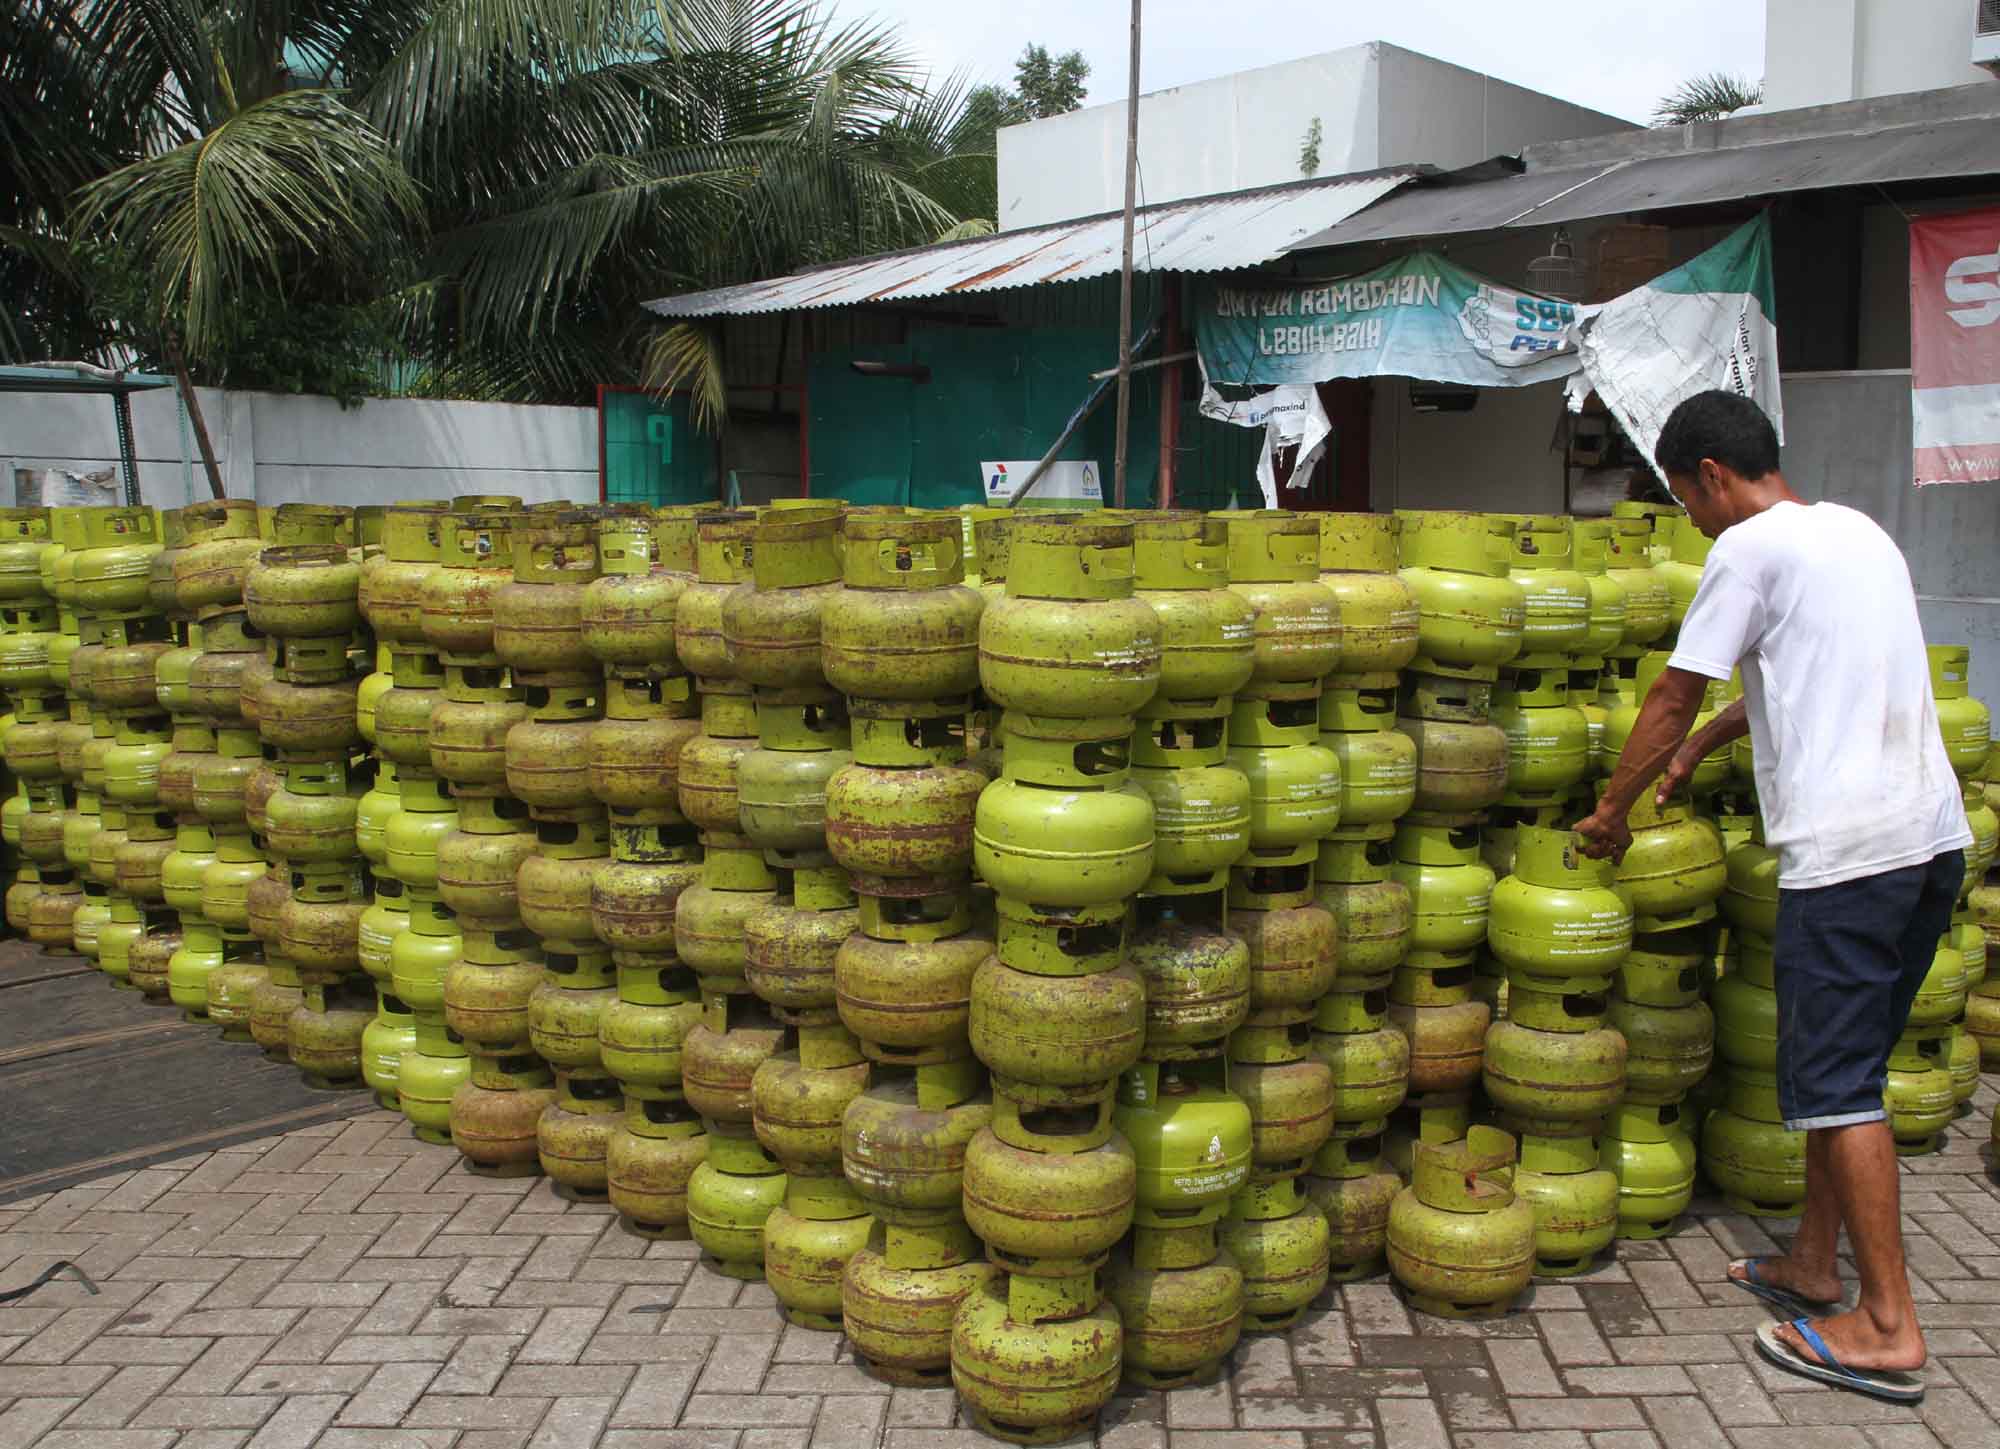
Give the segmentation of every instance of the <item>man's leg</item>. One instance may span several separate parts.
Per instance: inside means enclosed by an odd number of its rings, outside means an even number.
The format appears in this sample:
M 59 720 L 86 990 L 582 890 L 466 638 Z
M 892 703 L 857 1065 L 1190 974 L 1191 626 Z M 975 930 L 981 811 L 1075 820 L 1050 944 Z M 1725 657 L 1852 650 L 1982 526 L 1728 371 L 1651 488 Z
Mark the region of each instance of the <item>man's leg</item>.
M 1835 1356 L 1850 1368 L 1910 1371 L 1923 1367 L 1926 1351 L 1908 1282 L 1901 1239 L 1899 1169 L 1889 1124 L 1875 1121 L 1816 1130 L 1812 1136 L 1822 1140 L 1841 1219 L 1845 1221 L 1860 1283 L 1860 1300 L 1855 1310 L 1812 1323 Z M 1788 1324 L 1777 1331 L 1789 1347 L 1811 1361 L 1819 1357 Z
M 1843 1221 L 1843 1209 L 1830 1164 L 1828 1130 L 1818 1129 L 1807 1133 L 1806 1164 L 1806 1193 L 1800 1226 L 1787 1255 L 1760 1260 L 1757 1273 L 1763 1282 L 1816 1301 L 1830 1302 L 1838 1299 L 1841 1291 L 1837 1259 L 1837 1244 Z M 1731 1270 L 1732 1278 L 1743 1279 L 1746 1271 Z
M 1839 1210 L 1855 1259 L 1861 1294 L 1855 1310 L 1814 1324 L 1836 1357 L 1851 1367 L 1909 1371 L 1922 1367 L 1927 1354 L 1907 1278 L 1900 1223 L 1900 1169 L 1890 1128 L 1884 1120 L 1818 1129 L 1809 1135 L 1808 1151 L 1821 1139 Z M 1963 875 L 1963 853 L 1954 851 L 1936 858 L 1921 872 L 1922 885 L 1903 923 L 1897 950 L 1903 969 L 1888 1011 L 1899 1030 L 1949 919 Z M 1811 1358 L 1818 1358 L 1788 1326 L 1778 1330 L 1789 1346 Z M 1825 1247 L 1831 1261 L 1832 1240 Z

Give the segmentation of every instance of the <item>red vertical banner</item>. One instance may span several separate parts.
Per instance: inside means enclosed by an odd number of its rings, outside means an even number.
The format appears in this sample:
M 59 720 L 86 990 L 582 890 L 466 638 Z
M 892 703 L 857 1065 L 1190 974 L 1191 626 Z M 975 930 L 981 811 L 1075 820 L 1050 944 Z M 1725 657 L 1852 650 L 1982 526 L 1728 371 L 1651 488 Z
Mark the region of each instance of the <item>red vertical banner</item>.
M 1918 484 L 2000 481 L 2000 208 L 1921 218 L 1911 223 L 1911 296 L 1914 480 Z

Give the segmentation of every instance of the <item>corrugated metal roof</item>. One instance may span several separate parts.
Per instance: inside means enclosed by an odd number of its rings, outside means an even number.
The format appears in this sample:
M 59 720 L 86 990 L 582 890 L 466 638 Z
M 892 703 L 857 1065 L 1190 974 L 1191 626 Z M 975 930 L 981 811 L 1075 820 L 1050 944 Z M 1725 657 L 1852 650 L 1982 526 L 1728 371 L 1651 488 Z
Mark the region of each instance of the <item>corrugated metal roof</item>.
M 659 299 L 646 304 L 651 311 L 670 317 L 733 315 L 897 301 L 1092 278 L 1118 272 L 1122 253 L 1122 216 L 1115 213 L 845 262 L 782 278 Z M 1298 240 L 1325 230 L 1404 184 L 1416 172 L 1407 170 L 1288 185 L 1143 208 L 1135 215 L 1134 270 L 1207 272 L 1243 268 L 1278 259 Z
M 93 367 L 81 368 L 59 363 L 0 366 L 0 392 L 126 393 L 174 386 L 173 378 L 138 372 L 112 371 Z
M 1862 133 L 1837 134 L 1591 162 L 1464 184 L 1420 184 L 1294 245 L 1292 251 L 1522 227 L 1542 227 L 1592 218 L 1726 202 L 1798 191 L 1882 183 L 2000 174 L 2000 130 L 1993 119 L 1964 119 Z

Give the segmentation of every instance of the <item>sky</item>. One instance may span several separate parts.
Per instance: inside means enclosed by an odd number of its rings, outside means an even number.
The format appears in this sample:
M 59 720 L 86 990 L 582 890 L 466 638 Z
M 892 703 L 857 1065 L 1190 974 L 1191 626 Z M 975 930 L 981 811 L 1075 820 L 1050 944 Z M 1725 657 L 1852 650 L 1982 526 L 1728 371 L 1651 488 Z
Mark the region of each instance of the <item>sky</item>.
M 1152 91 L 1378 39 L 1627 119 L 1647 121 L 1657 100 L 1689 76 L 1719 70 L 1757 79 L 1763 70 L 1764 6 L 1756 0 L 1567 0 L 1386 0 L 1145 0 L 1141 90 Z M 1127 83 L 1129 4 L 1116 0 L 831 0 L 841 20 L 874 16 L 896 27 L 906 44 L 940 76 L 963 69 L 976 81 L 1011 82 L 1013 58 L 1030 42 L 1056 53 L 1079 49 L 1092 64 L 1088 105 L 1123 100 Z

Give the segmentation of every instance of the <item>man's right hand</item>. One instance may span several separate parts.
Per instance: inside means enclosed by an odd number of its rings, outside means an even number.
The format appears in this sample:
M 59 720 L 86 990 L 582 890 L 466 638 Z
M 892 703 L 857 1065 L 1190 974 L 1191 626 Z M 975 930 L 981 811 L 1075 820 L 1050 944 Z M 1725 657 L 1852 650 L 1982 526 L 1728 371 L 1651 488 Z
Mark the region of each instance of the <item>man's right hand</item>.
M 1624 813 L 1607 813 L 1601 806 L 1596 812 L 1577 823 L 1573 831 L 1582 840 L 1582 853 L 1593 859 L 1609 859 L 1621 863 L 1632 842 L 1632 835 Z

